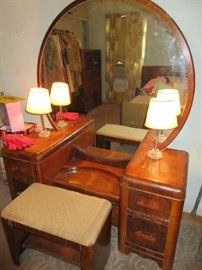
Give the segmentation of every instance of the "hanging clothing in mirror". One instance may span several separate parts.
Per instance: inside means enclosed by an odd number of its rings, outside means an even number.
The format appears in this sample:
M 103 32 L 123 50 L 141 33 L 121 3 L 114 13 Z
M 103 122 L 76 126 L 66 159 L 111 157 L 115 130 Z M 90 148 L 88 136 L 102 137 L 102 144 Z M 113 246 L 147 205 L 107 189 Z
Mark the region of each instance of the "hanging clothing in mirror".
M 79 44 L 74 35 L 74 34 L 68 31 L 58 30 L 54 30 L 49 37 L 44 52 L 42 60 L 42 84 L 46 86 L 46 88 L 51 89 L 52 83 L 57 81 L 69 83 L 70 92 L 76 92 L 82 85 L 82 79 L 81 72 L 82 72 L 80 51 Z

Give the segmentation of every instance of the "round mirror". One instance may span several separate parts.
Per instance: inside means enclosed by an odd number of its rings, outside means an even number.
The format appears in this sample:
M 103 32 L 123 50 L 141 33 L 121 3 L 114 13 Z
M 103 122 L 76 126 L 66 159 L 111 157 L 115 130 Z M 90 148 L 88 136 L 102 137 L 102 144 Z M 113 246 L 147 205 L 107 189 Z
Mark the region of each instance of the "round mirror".
M 183 126 L 190 112 L 194 93 L 194 68 L 190 50 L 184 37 L 177 25 L 167 13 L 154 3 L 148 0 L 76 0 L 66 7 L 55 19 L 49 28 L 43 40 L 39 54 L 37 71 L 38 85 L 50 89 L 53 81 L 64 81 L 69 83 L 71 93 L 73 110 L 85 113 L 104 103 L 121 103 L 121 124 L 143 129 L 147 109 L 150 98 L 156 95 L 158 90 L 170 88 L 178 89 L 180 98 L 181 113 L 178 117 L 178 127 L 167 132 L 165 139 L 161 144 L 160 148 L 166 147 L 176 136 Z

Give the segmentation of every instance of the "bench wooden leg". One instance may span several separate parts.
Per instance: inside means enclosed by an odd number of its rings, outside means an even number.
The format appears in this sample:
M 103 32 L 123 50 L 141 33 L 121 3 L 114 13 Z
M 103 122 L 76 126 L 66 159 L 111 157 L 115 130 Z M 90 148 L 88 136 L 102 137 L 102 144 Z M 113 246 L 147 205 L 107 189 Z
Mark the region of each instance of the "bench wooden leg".
M 94 262 L 94 246 L 90 247 L 86 247 L 82 246 L 81 249 L 80 259 L 81 269 L 84 270 L 94 270 L 94 266 L 92 262 Z
M 18 266 L 20 263 L 19 258 L 24 249 L 22 245 L 25 240 L 28 236 L 28 233 L 22 231 L 17 229 L 12 223 L 6 220 L 2 219 L 2 223 L 6 237 L 10 252 L 12 259 L 14 264 Z
M 110 214 L 102 228 L 102 229 L 96 242 L 95 245 L 94 245 L 90 247 L 86 247 L 82 246 L 81 251 L 81 269 L 84 270 L 104 270 L 106 264 L 110 254 L 110 248 L 111 228 L 111 214 Z

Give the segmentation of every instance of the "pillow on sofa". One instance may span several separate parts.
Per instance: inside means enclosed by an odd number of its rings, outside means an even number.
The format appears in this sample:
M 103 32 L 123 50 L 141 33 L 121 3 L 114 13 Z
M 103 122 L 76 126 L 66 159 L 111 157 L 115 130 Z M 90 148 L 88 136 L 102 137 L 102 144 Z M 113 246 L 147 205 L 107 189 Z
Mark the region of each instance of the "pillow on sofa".
M 164 77 L 156 77 L 156 78 L 149 80 L 146 84 L 142 89 L 142 90 L 145 96 L 146 95 L 150 95 L 150 96 L 154 94 L 155 90 L 157 84 L 162 83 L 166 83 L 167 81 L 168 80 Z
M 186 94 L 188 85 L 188 82 L 186 77 L 184 78 L 185 77 L 175 76 L 170 76 L 169 75 L 168 80 L 170 86 L 171 84 L 172 88 L 178 89 L 179 91 L 180 96 L 182 96 Z
M 160 90 L 165 89 L 174 89 L 174 87 L 171 87 L 173 86 L 165 83 L 159 83 L 155 86 L 154 93 L 154 94 L 152 95 L 157 96 L 157 92 Z

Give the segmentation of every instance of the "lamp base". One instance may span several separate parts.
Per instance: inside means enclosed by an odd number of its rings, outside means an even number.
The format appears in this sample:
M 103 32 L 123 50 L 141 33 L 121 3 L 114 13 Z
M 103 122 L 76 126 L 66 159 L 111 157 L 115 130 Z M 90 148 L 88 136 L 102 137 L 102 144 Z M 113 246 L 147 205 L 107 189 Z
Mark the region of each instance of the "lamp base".
M 58 124 L 57 122 L 57 127 L 62 128 L 67 126 L 67 122 L 63 120 L 59 120 Z
M 49 137 L 50 135 L 50 131 L 46 129 L 42 129 L 39 133 L 39 137 Z
M 157 139 L 159 143 L 163 143 L 165 141 L 166 137 L 164 133 L 163 132 L 159 134 Z
M 157 147 L 156 149 L 154 148 L 150 150 L 149 150 L 147 154 L 147 156 L 151 158 L 152 159 L 153 159 L 157 160 L 162 158 L 162 153 Z

